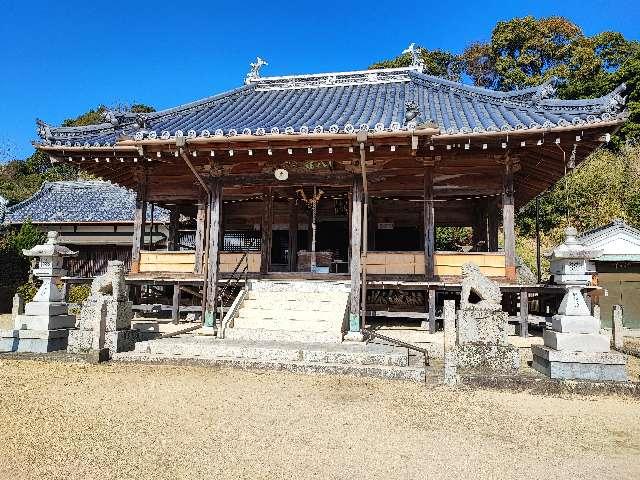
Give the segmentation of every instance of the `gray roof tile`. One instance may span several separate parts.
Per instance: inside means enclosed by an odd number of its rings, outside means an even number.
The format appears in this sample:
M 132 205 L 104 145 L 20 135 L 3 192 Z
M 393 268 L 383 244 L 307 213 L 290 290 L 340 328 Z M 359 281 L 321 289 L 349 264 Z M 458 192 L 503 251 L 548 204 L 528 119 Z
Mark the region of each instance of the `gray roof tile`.
M 133 222 L 135 206 L 135 193 L 106 181 L 61 181 L 59 182 L 46 182 L 42 185 L 41 190 L 28 199 L 7 209 L 5 223 L 19 224 L 28 220 L 39 223 L 70 223 Z M 154 210 L 154 222 L 167 222 L 169 217 L 168 211 L 157 206 Z M 146 217 L 150 219 L 150 207 Z
M 215 135 L 217 130 L 224 135 L 240 134 L 246 131 L 255 134 L 270 133 L 273 128 L 282 133 L 289 129 L 297 133 L 306 126 L 311 133 L 317 128 L 326 131 L 335 125 L 341 133 L 350 125 L 356 130 L 366 124 L 371 130 L 377 126 L 390 131 L 395 121 L 405 130 L 406 102 L 417 103 L 421 122 L 434 121 L 441 128 L 441 134 L 475 133 L 541 128 L 605 121 L 618 118 L 624 107 L 623 86 L 600 98 L 580 100 L 561 100 L 552 98 L 555 90 L 551 81 L 539 86 L 511 92 L 500 92 L 462 84 L 424 74 L 412 67 L 404 69 L 394 69 L 328 74 L 257 78 L 240 88 L 171 109 L 146 114 L 144 129 L 133 114 L 116 113 L 117 121 L 92 126 L 52 128 L 40 122 L 39 133 L 47 143 L 66 145 L 112 145 L 122 136 L 145 138 L 164 135 L 174 136 L 179 132 L 186 136 L 193 130 L 197 136 Z

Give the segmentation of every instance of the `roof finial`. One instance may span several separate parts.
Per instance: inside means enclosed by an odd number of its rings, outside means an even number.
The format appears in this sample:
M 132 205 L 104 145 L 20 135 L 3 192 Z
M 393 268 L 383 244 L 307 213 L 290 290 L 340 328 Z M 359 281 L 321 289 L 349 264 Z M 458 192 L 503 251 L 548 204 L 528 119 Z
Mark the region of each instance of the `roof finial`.
M 402 53 L 403 54 L 410 53 L 412 60 L 412 67 L 418 67 L 421 72 L 424 68 L 424 61 L 419 53 L 423 50 L 420 47 L 416 48 L 415 43 L 411 43 Z
M 263 66 L 267 66 L 268 64 L 266 61 L 259 57 L 256 57 L 256 63 L 250 63 L 250 70 L 247 74 L 245 78 L 245 84 L 248 84 L 260 77 L 259 69 Z

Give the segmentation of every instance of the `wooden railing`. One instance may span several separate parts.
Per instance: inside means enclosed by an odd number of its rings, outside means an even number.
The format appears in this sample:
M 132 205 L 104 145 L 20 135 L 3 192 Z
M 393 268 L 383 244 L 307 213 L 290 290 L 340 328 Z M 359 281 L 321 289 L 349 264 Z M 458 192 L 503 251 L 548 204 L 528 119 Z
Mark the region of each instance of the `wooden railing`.
M 505 257 L 503 252 L 436 252 L 435 257 L 435 275 L 440 276 L 460 276 L 462 264 L 472 262 L 478 265 L 482 273 L 489 277 L 505 277 Z M 367 273 L 373 275 L 379 274 L 388 275 L 424 275 L 424 253 L 419 251 L 411 252 L 399 252 L 395 251 L 379 252 L 368 252 L 367 259 Z M 163 272 L 190 273 L 194 272 L 195 262 L 195 253 L 191 251 L 176 251 L 172 252 L 155 251 L 151 252 L 141 252 L 140 267 L 140 272 Z M 222 274 L 232 272 L 244 254 L 243 253 L 221 252 L 219 270 Z M 256 273 L 260 271 L 261 256 L 259 252 L 251 252 L 247 254 L 248 273 Z
M 503 252 L 472 252 L 468 253 L 458 252 L 435 252 L 435 275 L 440 276 L 461 276 L 461 268 L 464 263 L 471 262 L 477 264 L 484 275 L 491 277 L 505 277 L 505 258 Z M 367 273 L 373 275 L 377 274 L 396 275 L 425 275 L 424 252 L 398 252 L 394 251 L 380 252 L 368 252 L 367 259 Z
M 192 273 L 195 271 L 195 251 L 143 251 L 140 255 L 140 273 L 157 272 Z M 242 253 L 220 252 L 220 272 L 226 273 L 232 272 L 243 255 Z M 260 263 L 261 257 L 259 252 L 252 252 L 247 254 L 248 272 L 255 273 L 260 271 Z

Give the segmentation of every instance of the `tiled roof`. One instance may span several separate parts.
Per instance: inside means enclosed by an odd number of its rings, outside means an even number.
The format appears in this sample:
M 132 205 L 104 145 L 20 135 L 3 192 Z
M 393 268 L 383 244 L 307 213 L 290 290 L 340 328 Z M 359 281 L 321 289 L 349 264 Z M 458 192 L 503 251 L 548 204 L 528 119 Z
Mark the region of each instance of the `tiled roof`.
M 5 223 L 18 224 L 28 220 L 40 223 L 70 223 L 133 222 L 135 206 L 135 193 L 106 181 L 62 181 L 60 182 L 46 182 L 42 185 L 41 190 L 28 199 L 8 209 L 6 213 Z M 168 211 L 158 207 L 154 207 L 154 222 L 167 222 L 169 217 Z M 148 209 L 146 218 L 150 219 L 150 209 Z
M 624 116 L 623 85 L 609 94 L 596 99 L 578 100 L 560 100 L 554 98 L 554 82 L 550 81 L 540 86 L 511 92 L 500 92 L 462 84 L 423 74 L 418 67 L 279 77 L 253 77 L 240 88 L 171 109 L 141 115 L 108 111 L 105 117 L 106 123 L 91 126 L 53 128 L 39 121 L 38 134 L 49 144 L 76 146 L 111 146 L 120 138 L 169 138 L 177 136 L 194 137 L 249 135 L 268 135 L 278 133 L 351 133 L 360 129 L 376 131 L 412 130 L 416 124 L 433 122 L 439 126 L 441 134 L 478 133 L 559 127 L 615 120 Z

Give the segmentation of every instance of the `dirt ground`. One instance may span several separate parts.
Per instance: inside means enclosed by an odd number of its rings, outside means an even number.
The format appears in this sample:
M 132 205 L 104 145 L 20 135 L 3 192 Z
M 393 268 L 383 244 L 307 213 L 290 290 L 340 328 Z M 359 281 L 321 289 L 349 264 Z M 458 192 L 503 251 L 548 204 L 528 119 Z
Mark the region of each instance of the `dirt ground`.
M 0 359 L 0 479 L 235 479 L 246 478 L 329 479 L 500 478 L 561 478 L 636 479 L 640 477 L 640 401 L 627 397 L 557 397 L 484 390 L 455 390 L 394 381 L 178 366 L 107 364 L 97 366 L 63 363 Z

